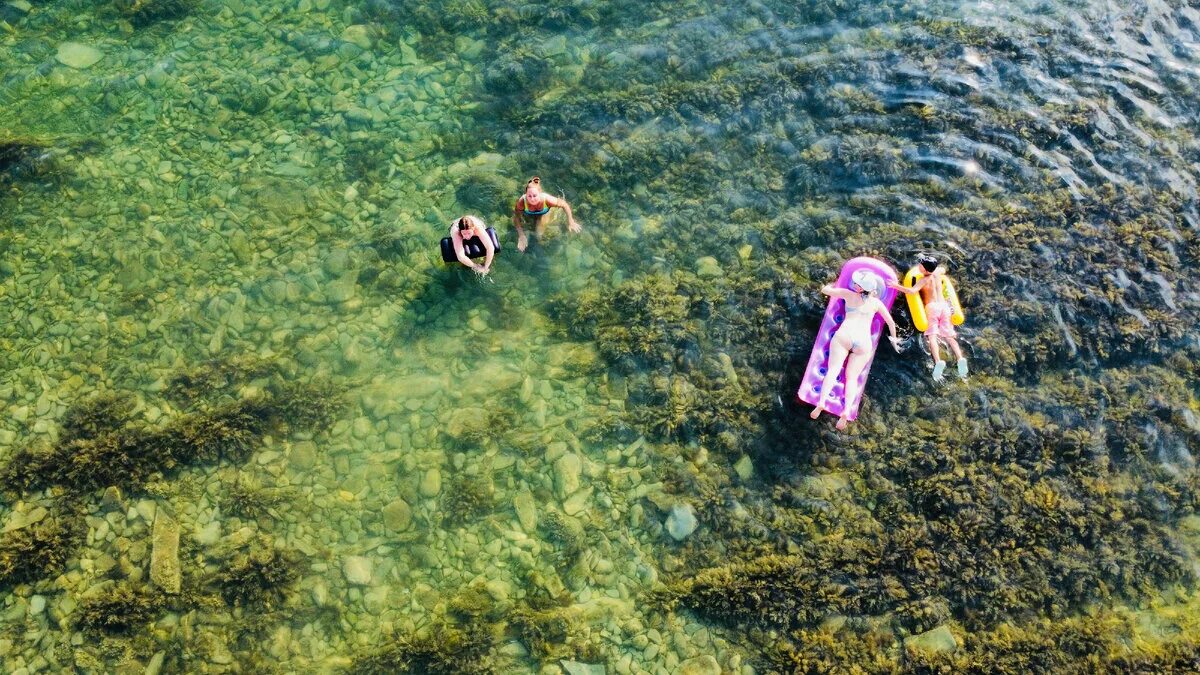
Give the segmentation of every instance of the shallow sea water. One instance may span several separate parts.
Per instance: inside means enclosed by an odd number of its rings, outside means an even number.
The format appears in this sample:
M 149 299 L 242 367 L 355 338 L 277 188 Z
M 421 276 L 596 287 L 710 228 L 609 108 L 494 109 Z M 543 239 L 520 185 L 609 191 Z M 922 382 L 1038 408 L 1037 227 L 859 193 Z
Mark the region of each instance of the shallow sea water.
M 101 391 L 133 394 L 139 419 L 156 426 L 183 415 L 189 403 L 168 396 L 173 378 L 207 364 L 252 358 L 276 364 L 281 378 L 342 386 L 345 404 L 329 428 L 268 433 L 249 460 L 168 469 L 148 487 L 71 502 L 86 521 L 85 539 L 56 573 L 9 586 L 0 609 L 0 655 L 6 672 L 337 672 L 396 636 L 443 636 L 449 625 L 489 624 L 497 672 L 745 673 L 769 670 L 742 629 L 685 610 L 663 611 L 649 600 L 668 583 L 753 549 L 713 523 L 752 513 L 745 529 L 780 527 L 771 502 L 802 487 L 834 502 L 871 442 L 927 414 L 927 357 L 917 348 L 877 361 L 862 418 L 848 437 L 807 421 L 790 400 L 821 311 L 815 291 L 847 256 L 873 254 L 903 265 L 918 250 L 937 250 L 961 267 L 969 320 L 963 336 L 976 374 L 946 398 L 969 408 L 974 432 L 992 423 L 988 400 L 1059 377 L 1099 381 L 1124 368 L 1159 367 L 1199 348 L 1183 331 L 1200 309 L 1193 283 L 1173 265 L 1192 256 L 1195 209 L 1200 13 L 1181 3 L 1150 3 L 1133 11 L 1111 3 L 749 3 L 533 4 L 209 0 L 180 17 L 134 23 L 117 2 L 7 2 L 0 17 L 0 138 L 40 139 L 62 171 L 49 177 L 15 167 L 0 199 L 0 446 L 54 445 L 69 407 Z M 1123 280 L 1109 245 L 1136 250 L 1135 233 L 1077 228 L 1031 243 L 1029 255 L 1051 277 L 1007 286 L 1002 234 L 1021 230 L 1001 214 L 1037 193 L 1076 205 L 1103 189 L 1171 196 L 1180 218 L 1149 224 L 1167 251 Z M 621 334 L 592 329 L 575 303 L 654 275 L 689 274 L 688 285 L 764 280 L 778 342 L 736 325 L 757 315 L 756 293 L 716 292 L 667 353 L 620 354 Z M 116 583 L 148 581 L 158 513 L 178 521 L 183 584 L 196 594 L 122 633 L 88 633 L 74 623 L 81 603 Z M 260 534 L 302 559 L 302 572 L 272 602 L 234 606 L 211 586 L 233 549 Z M 1141 430 L 1149 462 L 1195 480 L 1196 373 L 1182 370 L 1158 420 L 1112 420 Z M 584 233 L 567 234 L 561 217 L 522 255 L 504 213 L 529 174 L 572 202 Z M 440 263 L 436 242 L 460 213 L 477 212 L 500 230 L 503 249 L 487 279 Z M 691 421 L 687 376 L 712 361 L 749 393 L 718 423 Z M 1195 636 L 1186 585 L 1126 611 L 1153 642 Z M 513 611 L 558 607 L 572 628 L 540 654 L 509 627 Z M 20 493 L 4 503 L 5 533 L 21 531 L 61 506 L 61 490 Z M 1104 411 L 1081 420 L 1051 403 L 1015 424 L 1024 429 L 1104 427 Z M 248 485 L 274 502 L 251 515 L 237 512 L 232 495 Z M 680 473 L 717 481 L 717 499 L 679 492 Z M 220 392 L 229 401 L 262 391 L 269 378 L 247 377 Z M 794 553 L 809 535 L 765 536 L 779 553 Z M 1106 265 L 1092 277 L 1069 276 L 1066 257 Z M 700 530 L 672 538 L 684 512 L 700 512 Z M 1025 326 L 1039 340 L 1005 347 L 1004 335 Z M 782 428 L 793 440 L 772 445 L 760 427 Z M 956 222 L 957 205 L 996 217 Z M 1096 311 L 1114 332 L 1089 336 Z M 1195 540 L 1180 536 L 1182 555 L 1195 564 Z M 1162 520 L 1195 524 L 1186 509 Z M 1159 346 L 1132 358 L 1146 338 Z

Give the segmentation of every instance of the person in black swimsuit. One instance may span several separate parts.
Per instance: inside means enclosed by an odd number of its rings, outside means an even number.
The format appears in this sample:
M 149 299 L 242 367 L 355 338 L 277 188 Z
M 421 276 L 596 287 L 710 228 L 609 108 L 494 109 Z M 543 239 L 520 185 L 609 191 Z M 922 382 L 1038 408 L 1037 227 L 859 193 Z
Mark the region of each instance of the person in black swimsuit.
M 455 254 L 460 263 L 482 276 L 488 275 L 495 252 L 490 236 L 486 233 L 486 225 L 480 218 L 470 215 L 464 215 L 453 223 L 450 228 L 450 236 Z M 477 237 L 483 245 L 486 252 L 484 265 L 474 262 L 466 253 L 463 242 Z

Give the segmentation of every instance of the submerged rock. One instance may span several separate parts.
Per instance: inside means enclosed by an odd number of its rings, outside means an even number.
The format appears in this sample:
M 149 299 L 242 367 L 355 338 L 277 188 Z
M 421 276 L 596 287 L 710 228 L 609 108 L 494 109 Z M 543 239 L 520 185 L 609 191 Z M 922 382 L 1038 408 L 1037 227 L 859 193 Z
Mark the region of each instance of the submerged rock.
M 748 455 L 744 455 L 734 464 L 734 470 L 741 480 L 746 481 L 750 480 L 753 476 L 753 465 L 752 461 Z
M 372 42 L 368 26 L 357 24 L 346 27 L 340 37 L 347 42 L 354 44 L 365 50 L 371 49 Z
M 153 523 L 150 568 L 150 580 L 169 594 L 178 594 L 181 589 L 182 576 L 179 555 L 179 545 L 180 529 L 179 524 L 162 509 L 158 509 Z
M 537 509 L 532 495 L 527 489 L 523 489 L 514 496 L 514 507 L 518 520 L 523 528 L 527 533 L 531 533 L 535 532 L 537 524 Z
M 665 526 L 671 537 L 677 541 L 682 541 L 692 534 L 698 528 L 698 523 L 691 505 L 673 505 L 666 521 Z
M 591 499 L 593 490 L 590 488 L 577 491 L 564 501 L 562 507 L 565 514 L 574 516 L 586 510 Z
M 348 583 L 356 585 L 369 585 L 371 581 L 373 572 L 373 567 L 370 560 L 361 556 L 349 556 L 343 562 L 343 573 Z
M 554 464 L 554 482 L 557 494 L 560 499 L 565 499 L 578 490 L 580 486 L 580 477 L 582 469 L 582 463 L 577 454 L 569 453 L 557 459 Z
M 60 63 L 76 69 L 86 69 L 93 65 L 103 58 L 103 53 L 91 46 L 72 42 L 66 42 L 59 45 L 56 58 Z
M 563 671 L 569 675 L 606 675 L 607 672 L 605 666 L 596 664 L 590 664 L 567 660 L 562 660 L 561 664 Z
M 310 469 L 315 465 L 317 448 L 314 442 L 305 440 L 294 444 L 289 455 L 289 462 L 292 467 L 297 470 L 302 471 Z
M 709 655 L 705 655 L 686 660 L 681 664 L 680 675 L 721 675 L 721 668 L 715 657 Z
M 125 512 L 127 508 L 119 488 L 115 486 L 109 486 L 104 491 L 101 500 L 101 508 L 104 510 L 110 510 L 120 512 Z
M 194 540 L 198 543 L 204 546 L 210 546 L 215 544 L 220 540 L 221 534 L 221 527 L 219 521 L 214 520 L 197 529 L 192 535 Z
M 427 497 L 436 497 L 441 491 L 442 479 L 440 469 L 436 468 L 432 468 L 425 473 L 422 478 L 419 487 L 420 495 Z
M 950 629 L 944 624 L 933 629 L 920 634 L 909 637 L 904 640 L 905 646 L 928 654 L 943 653 L 952 653 L 957 650 L 958 644 Z
M 716 278 L 721 277 L 724 273 L 717 260 L 711 256 L 705 256 L 697 259 L 696 264 L 696 274 L 703 278 Z
M 396 532 L 407 530 L 411 524 L 412 518 L 412 514 L 411 507 L 402 499 L 397 499 L 384 507 L 382 514 L 385 527 L 390 530 Z

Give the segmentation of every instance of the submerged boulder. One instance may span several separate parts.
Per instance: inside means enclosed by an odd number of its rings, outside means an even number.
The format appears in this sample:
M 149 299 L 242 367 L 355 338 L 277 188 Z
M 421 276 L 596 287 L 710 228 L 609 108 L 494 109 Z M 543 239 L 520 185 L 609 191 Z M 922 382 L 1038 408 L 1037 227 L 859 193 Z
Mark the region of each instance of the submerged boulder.
M 957 650 L 958 646 L 957 640 L 946 625 L 941 625 L 931 630 L 907 638 L 903 641 L 906 647 L 929 654 L 944 653 L 952 653 Z
M 66 42 L 59 45 L 55 58 L 61 63 L 75 69 L 86 69 L 100 61 L 103 57 L 103 53 L 96 48 L 80 43 Z
M 181 589 L 182 577 L 179 553 L 180 525 L 163 510 L 159 508 L 153 521 L 150 569 L 150 580 L 167 593 L 178 594 Z
M 684 504 L 672 506 L 666 521 L 665 526 L 671 537 L 677 541 L 682 541 L 692 534 L 698 528 L 698 523 L 691 505 Z

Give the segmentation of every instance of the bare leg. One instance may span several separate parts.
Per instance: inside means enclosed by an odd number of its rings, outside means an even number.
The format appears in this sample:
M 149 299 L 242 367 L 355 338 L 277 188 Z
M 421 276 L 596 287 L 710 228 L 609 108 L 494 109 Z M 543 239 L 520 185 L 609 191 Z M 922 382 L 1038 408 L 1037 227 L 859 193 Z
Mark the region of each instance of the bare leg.
M 927 342 L 930 350 L 931 355 L 935 362 L 936 362 L 941 360 L 940 353 L 940 346 L 937 337 L 933 335 L 926 335 Z
M 968 375 L 968 365 L 966 360 L 956 339 L 948 336 L 946 340 L 957 360 L 957 371 L 959 378 L 965 380 Z
M 945 340 L 951 349 L 956 359 L 963 359 L 963 354 L 959 345 L 957 342 L 956 338 L 950 337 L 944 337 Z
M 540 240 L 543 236 L 546 228 L 547 218 L 544 214 L 543 216 L 536 216 L 534 225 L 536 233 Z
M 830 354 L 827 366 L 827 372 L 821 386 L 821 393 L 818 403 L 810 415 L 811 419 L 817 419 L 824 408 L 825 401 L 831 389 L 835 384 L 849 353 L 849 347 L 843 344 L 836 334 L 830 343 Z
M 944 379 L 945 362 L 941 359 L 939 342 L 937 337 L 933 335 L 927 335 L 927 339 L 932 357 L 934 360 L 934 368 L 932 377 L 935 382 L 942 382 Z
M 849 421 L 850 402 L 854 400 L 859 393 L 859 377 L 872 356 L 871 352 L 865 350 L 849 354 L 846 370 L 845 406 L 842 414 L 836 426 L 838 430 L 844 430 Z

